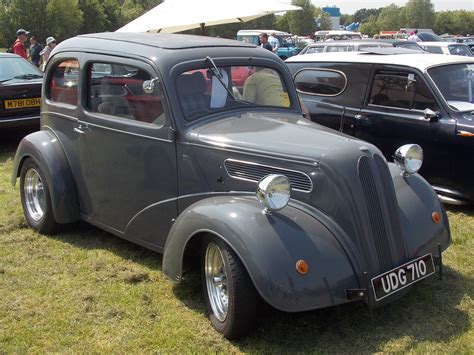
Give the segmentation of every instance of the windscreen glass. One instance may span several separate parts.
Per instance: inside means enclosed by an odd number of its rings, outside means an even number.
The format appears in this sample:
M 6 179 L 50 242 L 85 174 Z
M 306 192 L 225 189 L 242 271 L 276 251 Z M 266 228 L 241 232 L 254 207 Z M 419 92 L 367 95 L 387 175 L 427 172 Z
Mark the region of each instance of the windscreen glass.
M 279 72 L 271 68 L 259 66 L 245 66 L 217 67 L 197 69 L 184 72 L 179 75 L 176 82 L 177 92 L 185 119 L 189 121 L 214 113 L 243 108 L 269 107 L 280 108 L 288 108 L 292 106 L 284 81 Z
M 428 72 L 445 99 L 451 107 L 456 110 L 464 110 L 463 107 L 466 107 L 466 110 L 474 110 L 474 63 L 465 63 L 463 64 L 459 64 L 440 66 L 429 69 Z

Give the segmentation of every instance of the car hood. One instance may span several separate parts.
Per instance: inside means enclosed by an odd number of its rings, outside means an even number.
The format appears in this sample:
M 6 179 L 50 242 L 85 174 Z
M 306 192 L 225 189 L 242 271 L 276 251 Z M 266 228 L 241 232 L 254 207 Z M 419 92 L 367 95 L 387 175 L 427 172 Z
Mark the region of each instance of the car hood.
M 191 142 L 225 148 L 249 151 L 260 154 L 285 158 L 308 160 L 320 160 L 329 153 L 332 155 L 349 150 L 358 149 L 362 146 L 370 146 L 370 144 L 350 137 L 346 135 L 314 123 L 296 114 L 252 113 L 245 113 L 198 126 L 191 130 L 188 138 Z

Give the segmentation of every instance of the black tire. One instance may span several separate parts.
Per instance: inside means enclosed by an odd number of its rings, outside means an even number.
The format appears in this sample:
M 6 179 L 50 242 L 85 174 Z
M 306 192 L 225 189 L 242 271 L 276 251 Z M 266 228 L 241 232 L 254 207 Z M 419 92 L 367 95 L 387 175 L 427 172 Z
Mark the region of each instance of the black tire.
M 21 201 L 25 217 L 30 227 L 42 234 L 54 234 L 58 229 L 58 224 L 54 218 L 52 207 L 50 191 L 48 184 L 43 173 L 37 163 L 31 158 L 27 158 L 22 165 L 20 175 L 20 191 Z M 34 207 L 28 207 L 27 199 L 31 201 L 31 197 L 26 197 L 27 193 L 25 191 L 25 178 L 28 179 L 28 177 L 34 176 L 36 173 L 42 186 L 42 193 L 43 197 L 40 209 L 42 213 L 36 214 L 33 212 L 38 212 L 39 209 Z
M 248 334 L 252 329 L 255 323 L 257 298 L 257 293 L 253 284 L 244 266 L 234 251 L 224 242 L 217 238 L 209 237 L 203 244 L 201 263 L 202 279 L 207 309 L 211 323 L 216 330 L 228 339 L 235 339 L 240 338 Z M 218 249 L 222 258 L 223 264 L 223 268 L 226 278 L 228 305 L 225 319 L 219 319 L 219 315 L 215 313 L 211 303 L 210 296 L 206 279 L 206 257 L 208 248 L 214 248 L 215 245 Z

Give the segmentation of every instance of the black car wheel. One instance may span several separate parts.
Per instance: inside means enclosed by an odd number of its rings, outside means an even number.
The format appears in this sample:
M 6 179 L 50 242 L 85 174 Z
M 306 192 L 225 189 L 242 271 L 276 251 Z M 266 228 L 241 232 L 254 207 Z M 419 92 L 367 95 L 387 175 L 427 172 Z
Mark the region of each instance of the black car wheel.
M 57 229 L 58 225 L 55 220 L 53 214 L 49 187 L 44 176 L 36 162 L 32 158 L 27 158 L 22 165 L 20 176 L 20 192 L 23 211 L 29 225 L 34 229 L 41 233 L 48 234 L 54 233 Z
M 237 255 L 226 243 L 219 239 L 215 238 L 210 238 L 204 243 L 202 257 L 202 276 L 207 308 L 210 320 L 215 329 L 221 333 L 228 339 L 234 339 L 239 338 L 247 334 L 253 327 L 256 314 L 256 308 L 257 294 L 252 282 L 245 268 Z

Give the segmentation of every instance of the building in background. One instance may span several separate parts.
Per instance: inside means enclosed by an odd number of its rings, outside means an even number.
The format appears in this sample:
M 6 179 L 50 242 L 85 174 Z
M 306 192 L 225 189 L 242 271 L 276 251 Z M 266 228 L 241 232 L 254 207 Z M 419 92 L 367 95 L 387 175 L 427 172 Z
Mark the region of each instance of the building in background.
M 331 23 L 331 30 L 339 30 L 340 28 L 340 19 L 341 15 L 340 8 L 339 8 L 335 6 L 330 7 L 328 6 L 322 8 L 322 11 L 330 15 Z

